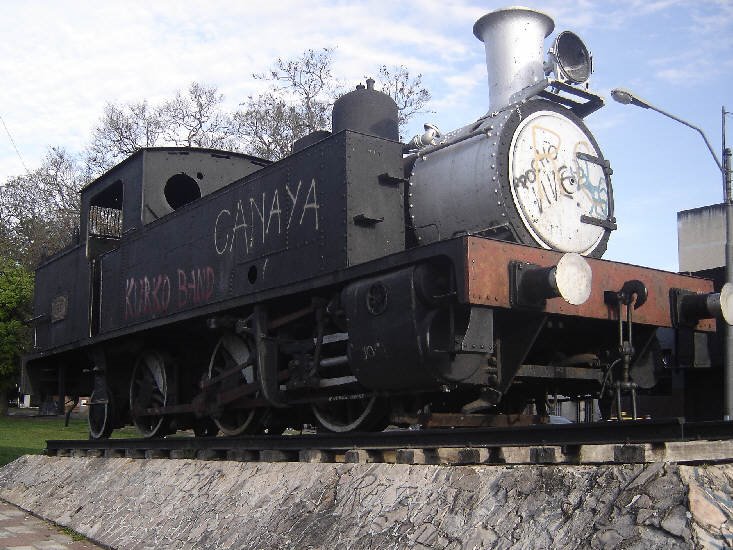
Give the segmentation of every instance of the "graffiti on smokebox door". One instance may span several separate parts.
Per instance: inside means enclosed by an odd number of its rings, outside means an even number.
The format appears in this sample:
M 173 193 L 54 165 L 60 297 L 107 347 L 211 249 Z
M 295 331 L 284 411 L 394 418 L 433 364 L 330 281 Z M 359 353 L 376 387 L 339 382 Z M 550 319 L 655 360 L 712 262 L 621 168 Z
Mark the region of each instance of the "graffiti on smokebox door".
M 591 216 L 601 218 L 608 216 L 608 189 L 605 175 L 600 167 L 578 158 L 578 153 L 585 153 L 595 156 L 595 152 L 584 136 L 568 146 L 563 144 L 563 135 L 549 128 L 534 124 L 531 128 L 531 144 L 528 148 L 532 156 L 518 161 L 515 168 L 524 163 L 528 164 L 527 168 L 514 177 L 513 184 L 517 190 L 522 189 L 529 191 L 532 197 L 537 216 L 541 216 L 545 210 L 553 208 L 562 197 L 575 198 L 578 206 Z M 567 144 L 569 137 L 577 139 L 578 135 L 564 136 Z
M 125 280 L 125 320 L 164 314 L 174 309 L 182 309 L 202 304 L 210 301 L 214 294 L 215 273 L 212 267 L 205 267 L 186 270 L 178 268 L 173 278 L 164 272 L 152 276 L 132 277 Z

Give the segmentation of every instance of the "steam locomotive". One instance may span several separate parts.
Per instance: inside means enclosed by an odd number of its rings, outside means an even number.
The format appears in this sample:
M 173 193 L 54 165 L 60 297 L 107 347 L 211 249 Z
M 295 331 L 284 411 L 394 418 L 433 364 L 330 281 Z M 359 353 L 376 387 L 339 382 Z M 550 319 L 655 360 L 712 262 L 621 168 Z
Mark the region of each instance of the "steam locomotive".
M 387 424 L 484 425 L 531 409 L 538 418 L 548 416 L 547 393 L 564 395 L 593 412 L 592 400 L 600 398 L 604 416 L 640 416 L 637 404 L 652 389 L 666 386 L 675 367 L 709 367 L 717 317 L 731 318 L 730 291 L 714 292 L 712 281 L 600 260 L 615 224 L 610 166 L 582 119 L 603 106 L 603 99 L 589 90 L 590 56 L 583 42 L 571 31 L 558 34 L 545 60 L 544 41 L 555 29 L 551 17 L 527 8 L 510 8 L 487 13 L 474 24 L 474 33 L 486 46 L 490 93 L 489 113 L 447 135 L 430 125 L 409 143 L 400 144 L 396 103 L 368 82 L 335 101 L 332 132 L 318 131 L 294 143 L 292 155 L 273 163 L 245 154 L 194 148 L 149 148 L 137 152 L 81 190 L 80 244 L 43 262 L 36 271 L 34 351 L 24 359 L 24 378 L 37 394 L 90 395 L 89 424 L 91 438 L 108 437 L 114 428 L 132 423 L 149 438 L 191 428 L 198 435 L 257 433 L 312 423 L 332 431 L 377 429 Z

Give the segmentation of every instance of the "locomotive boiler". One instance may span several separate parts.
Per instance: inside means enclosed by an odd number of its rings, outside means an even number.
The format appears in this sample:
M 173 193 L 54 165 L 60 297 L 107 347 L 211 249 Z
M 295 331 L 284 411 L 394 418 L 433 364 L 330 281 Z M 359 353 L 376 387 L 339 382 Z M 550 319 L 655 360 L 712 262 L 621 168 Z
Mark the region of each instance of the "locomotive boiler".
M 27 381 L 37 393 L 90 396 L 90 437 L 107 437 L 115 427 L 133 422 L 144 436 L 160 436 L 190 427 L 199 435 L 255 433 L 314 423 L 330 431 L 377 429 L 388 425 L 481 425 L 529 410 L 546 418 L 548 392 L 588 405 L 600 397 L 604 416 L 638 416 L 636 397 L 668 383 L 673 368 L 710 366 L 716 316 L 731 319 L 730 290 L 714 293 L 711 281 L 600 260 L 615 224 L 610 166 L 583 120 L 604 102 L 587 88 L 591 56 L 575 33 L 561 32 L 544 58 L 544 41 L 555 29 L 548 15 L 521 7 L 490 12 L 475 23 L 474 33 L 486 47 L 490 97 L 489 112 L 463 128 L 444 134 L 431 125 L 406 145 L 399 142 L 396 104 L 369 80 L 334 103 L 332 131 L 318 131 L 294 143 L 292 155 L 273 163 L 240 153 L 186 148 L 152 148 L 139 151 L 82 189 L 80 243 L 45 261 L 36 271 L 35 348 L 23 363 Z

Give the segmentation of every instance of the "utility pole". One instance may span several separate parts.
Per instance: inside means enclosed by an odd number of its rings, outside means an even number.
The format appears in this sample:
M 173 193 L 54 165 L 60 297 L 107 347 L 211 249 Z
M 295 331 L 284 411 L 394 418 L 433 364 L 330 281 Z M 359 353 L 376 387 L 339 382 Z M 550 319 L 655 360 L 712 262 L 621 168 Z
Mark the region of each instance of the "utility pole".
M 622 88 L 618 88 L 611 91 L 612 98 L 619 103 L 626 105 L 632 105 L 659 113 L 698 132 L 704 141 L 722 175 L 724 199 L 725 223 L 725 284 L 733 284 L 733 189 L 731 183 L 731 150 L 726 147 L 725 135 L 726 131 L 726 115 L 730 114 L 722 106 L 722 134 L 723 162 L 720 161 L 703 130 L 687 121 L 659 108 L 630 91 Z M 728 421 L 733 420 L 733 328 L 730 324 L 723 329 L 724 338 L 723 395 L 723 420 Z

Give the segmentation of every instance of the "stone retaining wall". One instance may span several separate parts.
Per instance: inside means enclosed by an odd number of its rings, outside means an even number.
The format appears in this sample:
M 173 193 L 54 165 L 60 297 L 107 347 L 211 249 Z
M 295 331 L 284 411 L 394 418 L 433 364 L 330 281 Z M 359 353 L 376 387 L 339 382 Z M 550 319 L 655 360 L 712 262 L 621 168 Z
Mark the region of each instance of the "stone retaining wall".
M 382 464 L 252 463 L 181 460 L 137 460 L 121 458 L 73 458 L 25 456 L 0 469 L 0 497 L 39 516 L 78 531 L 98 543 L 119 549 L 186 548 L 299 548 L 467 548 L 726 548 L 733 544 L 733 465 L 683 466 L 674 464 L 578 466 L 419 466 Z

